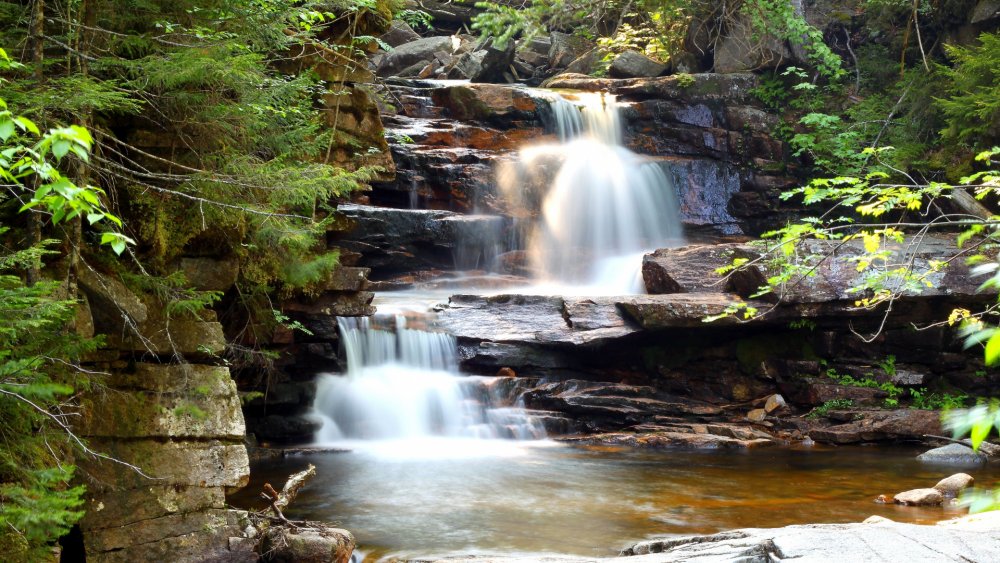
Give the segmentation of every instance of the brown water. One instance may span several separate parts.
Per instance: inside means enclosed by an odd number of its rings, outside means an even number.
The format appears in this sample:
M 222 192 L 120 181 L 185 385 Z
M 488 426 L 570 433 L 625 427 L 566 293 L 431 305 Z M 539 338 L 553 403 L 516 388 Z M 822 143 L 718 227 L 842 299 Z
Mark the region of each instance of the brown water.
M 807 523 L 856 522 L 875 514 L 899 521 L 927 523 L 962 514 L 959 508 L 922 508 L 875 504 L 876 496 L 929 486 L 960 469 L 918 463 L 915 450 L 859 447 L 809 450 L 767 449 L 744 452 L 659 452 L 576 448 L 495 441 L 491 444 L 450 442 L 444 450 L 434 443 L 364 447 L 348 453 L 311 454 L 254 467 L 254 483 L 232 502 L 251 507 L 264 479 L 277 484 L 312 462 L 319 472 L 289 510 L 289 517 L 334 521 L 353 532 L 369 562 L 388 555 L 407 557 L 458 554 L 527 554 L 556 553 L 610 557 L 629 544 L 655 536 L 706 533 L 740 527 L 770 527 Z M 966 469 L 980 485 L 993 486 L 1000 474 L 997 468 Z

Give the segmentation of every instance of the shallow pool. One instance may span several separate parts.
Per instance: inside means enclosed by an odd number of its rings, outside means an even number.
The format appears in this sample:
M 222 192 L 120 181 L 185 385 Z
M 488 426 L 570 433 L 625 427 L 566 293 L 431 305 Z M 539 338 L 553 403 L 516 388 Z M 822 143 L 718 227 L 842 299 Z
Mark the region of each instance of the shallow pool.
M 899 521 L 932 522 L 962 513 L 958 508 L 922 508 L 875 504 L 877 495 L 930 486 L 959 469 L 918 463 L 913 449 L 861 447 L 825 449 L 764 449 L 738 453 L 580 449 L 544 442 L 428 440 L 420 442 L 355 443 L 351 452 L 302 455 L 254 467 L 253 483 L 231 501 L 240 506 L 261 506 L 255 498 L 264 479 L 279 487 L 287 476 L 313 463 L 319 472 L 288 511 L 289 517 L 337 522 L 355 534 L 361 551 L 372 561 L 387 556 L 412 557 L 437 555 L 557 553 L 609 557 L 633 542 L 658 535 L 708 533 L 739 527 L 772 527 L 800 523 L 853 522 L 877 514 Z M 981 485 L 992 486 L 1000 473 L 995 467 L 968 470 Z

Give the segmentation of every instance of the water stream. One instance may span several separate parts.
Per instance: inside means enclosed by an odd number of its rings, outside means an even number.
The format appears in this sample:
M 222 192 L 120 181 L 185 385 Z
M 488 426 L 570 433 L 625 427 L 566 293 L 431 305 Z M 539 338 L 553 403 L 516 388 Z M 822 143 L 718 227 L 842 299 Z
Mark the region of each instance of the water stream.
M 356 535 L 364 561 L 463 554 L 571 554 L 611 557 L 627 544 L 657 535 L 706 533 L 743 526 L 766 527 L 798 523 L 859 521 L 875 512 L 903 522 L 943 519 L 949 510 L 874 505 L 876 495 L 932 485 L 950 470 L 918 465 L 911 451 L 853 448 L 836 451 L 662 452 L 567 447 L 546 439 L 541 420 L 518 404 L 519 387 L 509 379 L 461 375 L 455 338 L 435 328 L 431 305 L 448 299 L 448 284 L 430 291 L 378 296 L 379 314 L 371 318 L 338 318 L 346 374 L 321 374 L 314 409 L 325 422 L 315 441 L 345 449 L 345 453 L 313 454 L 256 467 L 253 478 L 278 480 L 308 463 L 318 465 L 318 478 L 301 494 L 290 512 L 295 517 L 338 521 Z M 499 183 L 522 232 L 535 284 L 516 293 L 616 295 L 644 293 L 640 273 L 642 253 L 683 242 L 674 187 L 659 166 L 623 148 L 618 102 L 608 94 L 546 94 L 558 143 L 526 147 L 499 172 Z M 984 467 L 976 475 L 994 478 L 997 471 Z M 477 265 L 491 252 L 474 253 Z
M 389 441 L 394 451 L 469 447 L 466 441 L 503 438 L 518 439 L 539 439 L 545 436 L 544 428 L 530 413 L 518 408 L 517 397 L 506 396 L 492 378 L 463 377 L 458 373 L 455 337 L 432 329 L 433 317 L 428 314 L 415 317 L 399 314 L 394 316 L 382 315 L 371 318 L 338 318 L 338 324 L 347 364 L 347 375 L 324 374 L 319 377 L 314 411 L 325 421 L 317 436 L 317 443 L 384 448 Z M 422 326 L 414 328 L 409 325 L 415 321 Z

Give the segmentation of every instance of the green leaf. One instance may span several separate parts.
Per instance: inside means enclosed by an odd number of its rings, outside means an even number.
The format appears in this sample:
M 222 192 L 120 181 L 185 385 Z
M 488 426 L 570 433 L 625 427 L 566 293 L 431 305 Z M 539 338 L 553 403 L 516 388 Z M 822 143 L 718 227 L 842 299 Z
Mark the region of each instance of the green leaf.
M 987 342 L 985 349 L 985 361 L 987 365 L 993 365 L 997 363 L 998 359 L 1000 359 L 1000 332 L 998 332 L 993 334 Z
M 21 129 L 32 133 L 37 136 L 40 135 L 40 131 L 38 127 L 29 119 L 20 115 L 19 117 L 15 118 L 15 121 Z
M 70 151 L 71 147 L 71 143 L 67 140 L 59 138 L 55 140 L 52 144 L 52 152 L 58 161 L 63 157 Z
M 8 115 L 6 116 L 0 116 L 0 140 L 7 141 L 15 132 L 15 121 Z

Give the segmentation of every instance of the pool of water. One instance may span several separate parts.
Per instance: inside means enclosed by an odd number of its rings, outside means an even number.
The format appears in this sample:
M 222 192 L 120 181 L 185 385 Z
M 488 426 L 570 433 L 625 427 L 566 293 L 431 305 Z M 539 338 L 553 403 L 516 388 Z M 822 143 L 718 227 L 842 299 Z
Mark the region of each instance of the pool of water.
M 655 536 L 707 533 L 739 527 L 771 527 L 804 523 L 858 522 L 875 513 L 899 521 L 930 523 L 962 513 L 958 508 L 923 508 L 876 504 L 877 495 L 930 486 L 957 469 L 917 463 L 914 450 L 859 447 L 803 450 L 767 449 L 744 452 L 657 452 L 608 449 L 580 449 L 544 442 L 430 440 L 421 442 L 355 443 L 351 452 L 302 455 L 254 467 L 252 484 L 231 501 L 244 507 L 260 505 L 254 499 L 266 479 L 279 487 L 286 477 L 311 463 L 317 466 L 318 476 L 305 488 L 288 512 L 289 517 L 333 521 L 353 532 L 368 562 L 389 556 L 416 557 L 462 554 L 528 554 L 557 553 L 590 556 L 613 556 L 630 543 Z M 991 486 L 1000 474 L 995 467 L 969 470 L 981 485 Z

